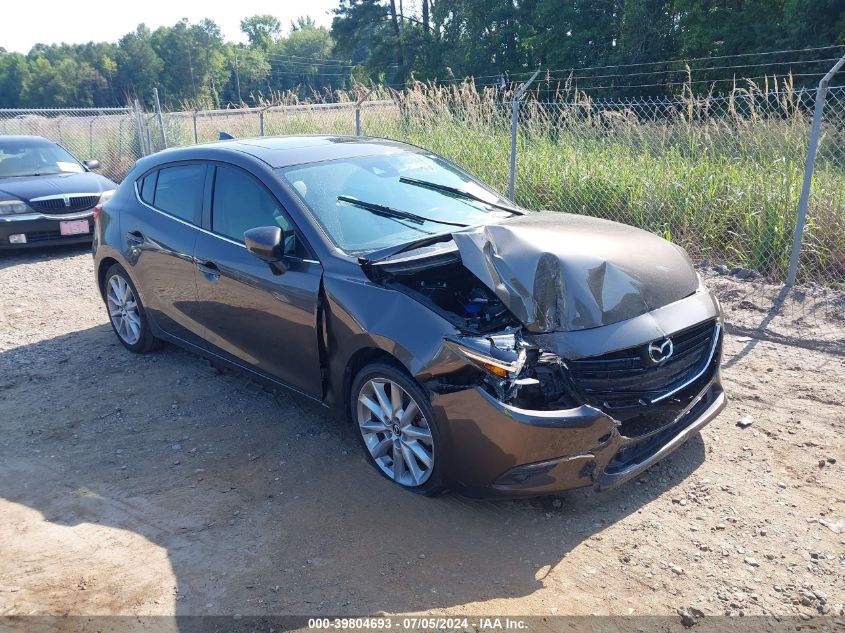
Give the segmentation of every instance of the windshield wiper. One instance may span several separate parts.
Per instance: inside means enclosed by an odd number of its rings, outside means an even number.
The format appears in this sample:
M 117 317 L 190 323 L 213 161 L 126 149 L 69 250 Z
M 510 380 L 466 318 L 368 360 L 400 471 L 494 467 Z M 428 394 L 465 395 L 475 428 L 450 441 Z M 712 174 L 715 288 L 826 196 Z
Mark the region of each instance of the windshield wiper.
M 455 187 L 418 179 L 402 176 L 399 180 L 403 183 L 436 191 L 459 198 L 476 201 L 503 210 L 520 215 L 524 215 L 524 211 L 512 205 L 504 205 L 491 202 L 473 194 Z
M 6 177 L 22 178 L 29 177 L 37 177 L 53 175 L 58 175 L 64 173 L 77 173 L 75 172 L 53 171 L 51 172 L 38 172 L 26 174 L 14 174 Z
M 431 218 L 400 210 L 384 205 L 362 201 L 352 197 L 342 195 L 337 197 L 338 201 L 342 202 L 365 209 L 379 216 L 395 219 L 404 219 L 420 225 L 429 222 L 458 227 L 465 228 L 469 226 L 468 224 L 445 221 Z
M 359 257 L 359 263 L 367 265 L 374 264 L 398 254 L 439 243 L 453 240 L 451 232 L 447 232 L 423 237 L 406 243 L 380 249 Z

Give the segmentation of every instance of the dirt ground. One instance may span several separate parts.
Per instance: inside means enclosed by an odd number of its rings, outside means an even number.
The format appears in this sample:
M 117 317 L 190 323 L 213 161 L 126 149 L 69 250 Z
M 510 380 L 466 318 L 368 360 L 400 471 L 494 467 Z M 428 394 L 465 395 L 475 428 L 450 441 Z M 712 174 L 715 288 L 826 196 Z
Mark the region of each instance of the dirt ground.
M 259 386 L 238 373 L 217 370 L 200 358 L 170 346 L 142 358 L 124 351 L 111 331 L 92 280 L 92 259 L 86 247 L 0 256 L 0 614 L 403 614 L 676 614 L 678 608 L 699 609 L 705 614 L 842 615 L 845 603 L 845 363 L 840 355 L 743 336 L 728 336 L 723 371 L 730 407 L 700 435 L 637 480 L 609 493 L 579 491 L 528 501 L 479 501 L 452 494 L 438 499 L 421 498 L 397 489 L 368 466 L 348 427 L 307 401 Z

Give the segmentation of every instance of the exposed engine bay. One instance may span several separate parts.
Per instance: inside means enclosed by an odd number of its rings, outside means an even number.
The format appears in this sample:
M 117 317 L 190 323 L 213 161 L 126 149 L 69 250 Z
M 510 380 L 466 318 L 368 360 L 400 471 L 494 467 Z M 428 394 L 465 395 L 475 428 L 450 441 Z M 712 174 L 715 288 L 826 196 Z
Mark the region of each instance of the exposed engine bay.
M 409 290 L 445 316 L 461 330 L 473 333 L 485 333 L 498 331 L 518 323 L 499 298 L 459 263 L 455 263 L 413 274 L 399 274 L 392 277 L 392 284 L 403 286 L 405 290 Z
M 521 408 L 540 410 L 556 410 L 581 405 L 572 386 L 566 381 L 563 361 L 556 356 L 524 341 L 520 323 L 497 296 L 455 258 L 446 264 L 416 269 L 400 269 L 392 273 L 382 267 L 379 273 L 383 284 L 406 293 L 427 305 L 452 323 L 469 337 L 455 343 L 460 347 L 473 344 L 479 345 L 478 354 L 498 358 L 504 363 L 513 363 L 518 371 L 499 376 L 484 369 L 470 376 L 464 375 L 445 377 L 440 387 L 444 389 L 464 389 L 470 384 L 478 384 L 499 400 Z
M 446 344 L 470 362 L 457 372 L 438 376 L 437 383 L 428 386 L 437 392 L 459 391 L 474 386 L 481 387 L 499 401 L 517 408 L 533 411 L 558 411 L 588 405 L 604 412 L 622 426 L 622 432 L 631 437 L 648 436 L 673 423 L 704 387 L 718 367 L 716 352 L 720 347 L 720 329 L 713 317 L 672 334 L 675 355 L 670 363 L 649 361 L 645 344 L 595 356 L 566 358 L 547 347 L 549 333 L 529 329 L 506 304 L 496 284 L 495 291 L 464 265 L 460 254 L 452 252 L 435 259 L 410 260 L 368 268 L 368 274 L 372 280 L 411 296 L 442 316 L 461 333 Z

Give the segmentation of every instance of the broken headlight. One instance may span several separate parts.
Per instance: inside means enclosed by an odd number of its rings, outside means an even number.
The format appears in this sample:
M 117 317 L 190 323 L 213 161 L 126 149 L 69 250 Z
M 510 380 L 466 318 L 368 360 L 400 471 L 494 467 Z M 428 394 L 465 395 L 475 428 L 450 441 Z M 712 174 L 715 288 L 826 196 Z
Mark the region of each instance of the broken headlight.
M 478 367 L 501 379 L 512 380 L 518 376 L 524 366 L 526 358 L 526 352 L 517 336 L 512 332 L 488 336 L 472 337 L 462 337 L 458 340 L 452 339 L 447 340 L 448 345 Z

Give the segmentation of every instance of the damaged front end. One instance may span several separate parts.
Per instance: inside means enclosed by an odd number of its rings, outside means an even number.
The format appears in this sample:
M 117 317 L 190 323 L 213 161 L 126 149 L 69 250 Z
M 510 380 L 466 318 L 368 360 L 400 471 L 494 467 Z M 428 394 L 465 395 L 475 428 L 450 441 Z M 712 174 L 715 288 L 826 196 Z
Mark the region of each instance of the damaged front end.
M 447 423 L 450 439 L 462 457 L 452 465 L 456 479 L 468 489 L 507 494 L 538 494 L 591 485 L 604 490 L 627 481 L 673 451 L 715 417 L 727 404 L 719 380 L 723 326 L 716 315 L 673 333 L 674 357 L 655 363 L 648 356 L 649 343 L 580 358 L 566 358 L 541 345 L 546 340 L 519 329 L 487 336 L 466 336 L 448 340 L 446 345 L 474 365 L 478 373 L 461 375 L 461 382 L 453 375 L 442 376 L 431 384 L 434 405 Z M 695 303 L 707 302 L 705 297 L 697 296 Z
M 446 337 L 435 363 L 437 370 L 418 377 L 428 388 L 446 440 L 451 444 L 449 476 L 466 489 L 509 494 L 537 494 L 590 485 L 605 489 L 625 482 L 678 447 L 720 412 L 726 401 L 719 382 L 722 328 L 718 302 L 702 285 L 682 250 L 645 232 L 597 220 L 541 214 L 453 233 L 454 245 L 434 247 L 419 255 L 363 265 L 370 280 L 414 298 L 454 325 L 455 334 Z

